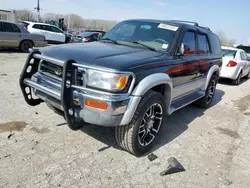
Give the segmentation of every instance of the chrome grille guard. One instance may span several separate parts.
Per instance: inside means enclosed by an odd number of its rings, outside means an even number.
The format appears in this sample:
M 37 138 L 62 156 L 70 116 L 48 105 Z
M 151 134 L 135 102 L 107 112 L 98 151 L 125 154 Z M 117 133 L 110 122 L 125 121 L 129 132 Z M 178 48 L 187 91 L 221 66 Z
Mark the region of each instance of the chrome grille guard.
M 128 97 L 131 93 L 133 89 L 135 82 L 135 75 L 130 72 L 123 72 L 112 69 L 109 69 L 101 67 L 91 66 L 79 64 L 74 60 L 61 61 L 57 59 L 42 55 L 40 51 L 36 49 L 32 49 L 29 54 L 21 74 L 19 82 L 25 100 L 29 105 L 34 106 L 38 105 L 43 102 L 41 99 L 34 99 L 32 96 L 32 88 L 42 91 L 48 95 L 60 100 L 64 113 L 66 119 L 69 126 L 72 127 L 71 125 L 78 123 L 75 117 L 75 108 L 73 100 L 73 94 L 74 90 L 83 91 L 81 92 L 97 95 L 102 95 L 106 97 L 113 98 L 117 98 Z M 85 83 L 82 87 L 77 85 L 77 76 L 78 68 L 86 70 L 90 69 L 113 73 L 124 73 L 130 75 L 132 78 L 128 91 L 125 93 L 114 93 L 87 88 Z M 63 66 L 63 74 L 62 78 L 61 91 L 59 92 L 50 89 L 42 86 L 35 82 L 31 80 L 32 75 L 38 71 L 40 60 L 43 60 L 59 66 Z M 68 71 L 72 71 L 69 77 Z

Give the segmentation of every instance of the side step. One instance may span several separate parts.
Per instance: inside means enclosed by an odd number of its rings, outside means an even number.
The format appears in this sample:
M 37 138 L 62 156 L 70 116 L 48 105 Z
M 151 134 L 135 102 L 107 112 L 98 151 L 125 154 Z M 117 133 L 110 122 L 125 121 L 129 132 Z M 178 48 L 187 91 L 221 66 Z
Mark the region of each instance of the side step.
M 194 93 L 193 93 L 181 98 L 176 100 L 171 103 L 170 110 L 170 114 L 179 109 L 190 104 L 199 99 L 203 97 L 204 95 L 205 97 L 205 92 L 201 91 L 199 91 Z

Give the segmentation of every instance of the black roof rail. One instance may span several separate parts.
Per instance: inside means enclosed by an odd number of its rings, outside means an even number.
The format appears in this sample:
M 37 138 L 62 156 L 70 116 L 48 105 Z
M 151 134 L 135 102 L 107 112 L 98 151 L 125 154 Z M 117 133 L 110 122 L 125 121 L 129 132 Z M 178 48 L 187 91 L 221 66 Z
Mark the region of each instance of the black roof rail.
M 198 27 L 200 27 L 207 30 L 211 31 L 210 28 L 201 26 Z
M 196 22 L 189 21 L 177 20 L 170 20 L 168 21 L 175 22 L 183 23 L 190 24 L 195 26 L 199 26 L 200 25 Z

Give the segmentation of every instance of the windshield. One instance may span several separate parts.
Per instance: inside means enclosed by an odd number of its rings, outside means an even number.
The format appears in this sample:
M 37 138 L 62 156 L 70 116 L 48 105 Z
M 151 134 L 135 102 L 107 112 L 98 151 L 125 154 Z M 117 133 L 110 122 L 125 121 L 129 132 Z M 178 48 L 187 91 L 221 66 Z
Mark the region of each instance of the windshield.
M 222 49 L 222 52 L 223 56 L 235 57 L 237 52 L 236 50 L 224 49 Z
M 107 39 L 107 38 L 120 43 L 137 47 L 144 47 L 148 46 L 149 48 L 154 49 L 158 51 L 167 51 L 170 47 L 173 41 L 176 32 L 178 28 L 177 26 L 167 24 L 150 22 L 140 21 L 125 21 L 120 23 L 113 28 L 107 33 L 106 33 L 102 39 Z

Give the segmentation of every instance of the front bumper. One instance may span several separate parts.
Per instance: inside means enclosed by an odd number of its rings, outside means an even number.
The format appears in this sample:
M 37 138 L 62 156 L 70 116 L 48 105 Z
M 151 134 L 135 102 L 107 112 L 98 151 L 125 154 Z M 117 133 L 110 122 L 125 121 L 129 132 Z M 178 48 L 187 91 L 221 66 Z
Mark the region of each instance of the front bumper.
M 85 122 L 103 126 L 110 126 L 125 125 L 130 122 L 139 103 L 141 98 L 137 96 L 125 95 L 106 95 L 105 93 L 101 93 L 85 88 L 85 89 L 75 86 L 72 77 L 67 77 L 67 73 L 66 70 L 71 70 L 73 73 L 73 62 L 69 61 L 63 63 L 63 69 L 64 71 L 62 80 L 59 80 L 50 76 L 37 71 L 40 60 L 33 57 L 39 52 L 32 52 L 29 56 L 20 78 L 20 84 L 25 99 L 27 103 L 33 106 L 45 102 L 63 111 L 68 124 L 76 123 L 76 119 L 81 119 Z M 101 102 L 105 102 L 108 106 L 106 110 L 102 110 L 90 107 L 85 105 L 86 98 Z M 26 72 L 29 66 L 32 66 L 31 72 Z M 49 60 L 55 63 L 62 63 L 53 59 Z M 32 98 L 32 93 L 39 98 L 37 99 Z M 29 60 L 34 59 L 34 63 L 31 65 Z M 40 56 L 38 57 L 45 58 Z

